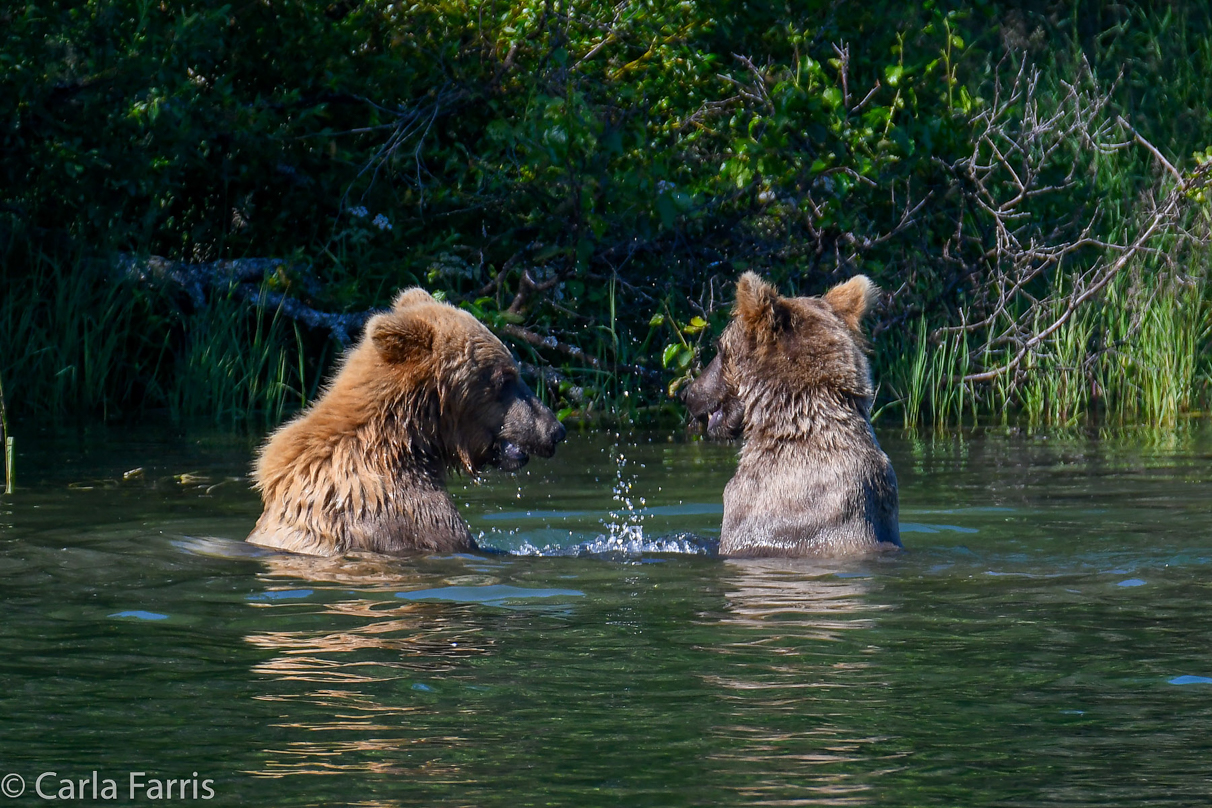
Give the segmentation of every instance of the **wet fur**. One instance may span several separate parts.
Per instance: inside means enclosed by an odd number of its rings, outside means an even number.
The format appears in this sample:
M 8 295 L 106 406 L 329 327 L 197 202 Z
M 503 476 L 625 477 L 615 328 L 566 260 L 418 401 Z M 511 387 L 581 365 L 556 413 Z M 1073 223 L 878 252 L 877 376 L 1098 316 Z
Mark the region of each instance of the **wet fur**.
M 401 293 L 390 311 L 372 317 L 360 342 L 349 353 L 321 399 L 269 437 L 255 464 L 254 479 L 265 508 L 248 541 L 301 554 L 332 555 L 358 550 L 386 553 L 463 551 L 473 548 L 471 535 L 446 488 L 446 469 L 453 467 L 473 474 L 490 463 L 510 470 L 524 464 L 531 453 L 549 458 L 565 429 L 518 377 L 517 365 L 504 345 L 471 315 L 436 300 L 420 288 Z
M 720 340 L 717 356 L 683 394 L 691 414 L 708 422 L 709 433 L 718 438 L 744 437 L 737 473 L 725 488 L 720 553 L 729 556 L 851 556 L 899 548 L 897 483 L 890 461 L 880 448 L 869 422 L 873 391 L 860 322 L 879 291 L 865 276 L 858 276 L 819 297 L 784 298 L 752 272 L 739 279 L 734 316 Z

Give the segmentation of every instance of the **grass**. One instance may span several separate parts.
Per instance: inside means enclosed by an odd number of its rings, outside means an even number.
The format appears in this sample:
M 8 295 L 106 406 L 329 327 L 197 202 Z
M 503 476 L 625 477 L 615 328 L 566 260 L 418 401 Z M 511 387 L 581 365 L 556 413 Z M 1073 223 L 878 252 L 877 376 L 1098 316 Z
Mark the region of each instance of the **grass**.
M 304 405 L 315 395 L 320 379 L 320 372 L 310 373 L 307 361 L 307 349 L 299 326 L 276 311 L 259 309 L 249 313 L 239 300 L 228 296 L 213 301 L 188 321 L 183 345 L 176 359 L 171 385 L 167 395 L 169 410 L 177 417 L 210 418 L 217 422 L 234 422 L 258 413 L 271 423 L 280 422 L 292 410 Z M 315 364 L 322 367 L 331 349 L 326 341 Z
M 135 398 L 134 379 L 138 376 L 140 357 L 147 355 L 142 329 L 136 328 L 139 311 L 145 303 L 144 294 L 131 295 L 123 286 L 99 283 L 78 259 L 61 262 L 43 253 L 34 254 L 34 272 L 11 285 L 0 307 L 0 371 L 11 383 L 10 398 L 14 411 L 58 414 L 81 410 L 98 412 L 104 417 L 119 413 L 118 401 Z M 60 269 L 66 264 L 74 265 L 74 272 Z
M 0 302 L 0 378 L 10 385 L 0 389 L 0 425 L 10 439 L 7 413 L 42 416 L 89 415 L 112 418 L 160 408 L 176 417 L 230 424 L 255 418 L 273 425 L 316 396 L 327 369 L 337 357 L 337 346 L 322 335 L 311 334 L 277 310 L 252 309 L 232 295 L 219 295 L 196 311 L 167 294 L 114 279 L 77 255 L 56 256 L 31 251 L 35 270 L 13 285 Z M 875 375 L 892 390 L 890 407 L 900 406 L 904 427 L 930 426 L 939 429 L 994 423 L 1068 427 L 1096 424 L 1148 424 L 1169 429 L 1208 406 L 1212 309 L 1206 277 L 1212 250 L 1204 250 L 1186 279 L 1162 279 L 1140 266 L 1116 279 L 1101 302 L 1082 309 L 1024 367 L 1016 385 L 1003 378 L 983 386 L 964 382 L 976 344 L 968 334 L 953 333 L 931 341 L 929 320 L 920 317 L 898 355 L 877 354 Z M 636 379 L 585 369 L 594 391 L 591 420 L 606 422 L 671 421 L 679 417 L 671 402 L 645 403 Z M 11 451 L 5 470 L 11 475 Z
M 970 366 L 970 353 L 967 333 L 950 334 L 932 344 L 925 316 L 918 319 L 914 348 L 911 353 L 902 357 L 898 364 L 885 370 L 892 379 L 901 379 L 903 417 L 905 428 L 928 424 L 940 429 L 951 423 L 963 424 L 966 408 L 975 421 L 978 414 L 978 400 L 976 392 L 970 384 L 962 381 Z
M 13 491 L 15 472 L 15 464 L 14 441 L 10 433 L 5 400 L 2 376 L 0 376 L 0 440 L 3 444 L 4 450 L 5 485 L 4 490 L 6 495 L 11 495 Z
M 142 287 L 114 276 L 111 270 L 76 253 L 50 254 L 15 238 L 0 244 L 0 258 L 6 266 L 18 262 L 30 268 L 9 285 L 0 301 L 0 377 L 9 382 L 7 402 L 14 415 L 49 417 L 85 415 L 111 419 L 162 408 L 176 417 L 202 418 L 229 423 L 256 417 L 274 424 L 315 396 L 325 365 L 333 359 L 335 347 L 327 337 L 308 334 L 277 311 L 251 310 L 234 296 L 217 296 L 198 311 L 164 291 Z
M 1117 335 L 1124 347 L 1111 353 L 1099 367 L 1098 384 L 1116 395 L 1114 410 L 1120 423 L 1140 422 L 1173 427 L 1184 414 L 1201 407 L 1200 396 L 1208 391 L 1206 368 L 1201 367 L 1201 359 L 1205 361 L 1210 329 L 1208 321 L 1209 308 L 1205 283 L 1200 280 L 1192 283 L 1152 290 L 1155 294 L 1150 304 L 1133 317 L 1131 304 L 1107 307 Z
M 1183 418 L 1207 410 L 1210 390 L 1210 341 L 1212 337 L 1212 306 L 1204 273 L 1184 279 L 1167 279 L 1140 273 L 1126 273 L 1115 281 L 1102 301 L 1080 310 L 1037 352 L 1026 361 L 1015 384 L 1007 376 L 980 388 L 961 381 L 970 366 L 967 337 L 955 334 L 931 341 L 925 317 L 919 320 L 913 349 L 884 366 L 906 428 L 929 426 L 939 429 L 984 423 L 1016 423 L 1028 426 L 1071 427 L 1098 423 L 1120 425 L 1144 424 L 1173 429 Z M 1059 298 L 1052 303 L 1051 320 L 1062 308 Z

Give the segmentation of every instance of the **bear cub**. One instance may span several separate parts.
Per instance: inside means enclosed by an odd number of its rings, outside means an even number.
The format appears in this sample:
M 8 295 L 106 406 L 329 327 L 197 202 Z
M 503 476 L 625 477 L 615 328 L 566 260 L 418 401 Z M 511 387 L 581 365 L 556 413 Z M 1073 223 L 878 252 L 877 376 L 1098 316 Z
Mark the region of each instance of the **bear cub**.
M 874 390 L 859 323 L 878 294 L 877 286 L 861 275 L 831 289 L 822 297 L 782 298 L 775 289 L 750 271 L 739 278 L 733 317 L 718 342 L 718 354 L 682 395 L 693 417 L 706 420 L 709 436 L 728 439 L 744 436 L 737 472 L 725 488 L 720 554 L 741 557 L 835 557 L 867 554 L 900 548 L 897 483 L 891 463 L 878 444 L 869 420 Z
M 334 555 L 356 550 L 384 553 L 465 551 L 474 548 L 469 529 L 445 487 L 446 470 L 452 466 L 472 475 L 489 464 L 510 471 L 525 465 L 531 453 L 550 458 L 566 430 L 519 378 L 518 366 L 502 342 L 472 316 L 414 287 L 399 294 L 390 310 L 372 317 L 356 347 L 349 351 L 321 398 L 268 438 L 255 464 L 254 479 L 265 508 L 248 542 L 289 551 L 317 555 Z

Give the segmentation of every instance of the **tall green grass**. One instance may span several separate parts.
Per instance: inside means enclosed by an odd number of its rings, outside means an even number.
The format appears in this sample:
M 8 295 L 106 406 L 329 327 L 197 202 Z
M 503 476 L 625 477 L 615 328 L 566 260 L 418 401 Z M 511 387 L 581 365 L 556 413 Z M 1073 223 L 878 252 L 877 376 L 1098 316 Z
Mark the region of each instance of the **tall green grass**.
M 968 334 L 963 332 L 948 334 L 933 342 L 928 332 L 926 317 L 919 317 L 916 330 L 916 339 L 912 351 L 900 357 L 900 366 L 889 368 L 890 376 L 901 379 L 904 425 L 908 428 L 928 423 L 937 428 L 964 421 L 966 409 L 974 419 L 977 415 L 977 395 L 971 384 L 961 381 L 971 367 Z
M 250 313 L 243 302 L 228 295 L 215 300 L 186 321 L 184 341 L 178 352 L 167 398 L 170 411 L 178 417 L 209 418 L 219 422 L 233 422 L 258 414 L 271 423 L 281 422 L 288 411 L 305 404 L 316 393 L 320 374 L 309 370 L 303 336 L 298 324 L 281 315 L 280 311 L 258 309 Z M 322 366 L 328 352 L 327 342 L 317 363 Z
M 1109 331 L 1116 339 L 1116 349 L 1107 354 L 1097 368 L 1097 383 L 1111 398 L 1110 408 L 1119 423 L 1140 422 L 1172 427 L 1185 414 L 1206 406 L 1208 389 L 1208 345 L 1210 334 L 1209 314 L 1212 310 L 1208 300 L 1206 281 L 1201 280 L 1144 290 L 1152 300 L 1145 306 L 1133 306 L 1131 300 L 1121 303 L 1117 298 L 1126 296 L 1121 288 L 1114 290 L 1103 313 Z
M 0 375 L 8 384 L 7 404 L 14 416 L 92 416 L 115 418 L 151 409 L 164 409 L 177 417 L 229 423 L 257 417 L 274 424 L 315 395 L 325 365 L 335 357 L 328 335 L 305 333 L 297 324 L 273 310 L 253 309 L 233 295 L 216 295 L 198 310 L 172 292 L 139 285 L 115 275 L 109 262 L 97 262 L 78 252 L 49 253 L 15 237 L 0 245 L 0 258 L 5 266 L 20 263 L 24 271 L 7 281 L 0 303 Z
M 1206 275 L 1178 279 L 1126 273 L 1111 284 L 1105 298 L 1080 310 L 1023 364 L 1015 378 L 1008 375 L 981 387 L 961 381 L 969 371 L 970 353 L 965 335 L 953 334 L 931 339 L 924 317 L 919 320 L 914 347 L 884 367 L 907 428 L 930 425 L 936 428 L 993 423 L 1019 423 L 1029 426 L 1070 427 L 1097 423 L 1113 425 L 1146 424 L 1171 429 L 1184 417 L 1207 409 L 1210 392 L 1212 309 Z M 1041 318 L 1040 328 L 1060 313 L 1064 303 L 1058 297 Z
M 4 480 L 4 493 L 10 496 L 13 492 L 15 471 L 14 470 L 15 463 L 14 440 L 10 433 L 2 377 L 0 377 L 0 446 L 3 446 Z
M 116 415 L 142 394 L 140 379 L 156 377 L 155 365 L 164 359 L 169 345 L 155 343 L 158 327 L 146 328 L 155 305 L 147 293 L 120 283 L 107 283 L 80 254 L 52 255 L 32 247 L 27 257 L 32 269 L 9 282 L 0 305 L 0 372 L 9 382 L 9 403 L 15 413 L 63 414 L 80 411 L 95 412 L 103 416 Z M 13 254 L 20 248 L 11 244 L 4 257 L 6 266 L 22 258 Z

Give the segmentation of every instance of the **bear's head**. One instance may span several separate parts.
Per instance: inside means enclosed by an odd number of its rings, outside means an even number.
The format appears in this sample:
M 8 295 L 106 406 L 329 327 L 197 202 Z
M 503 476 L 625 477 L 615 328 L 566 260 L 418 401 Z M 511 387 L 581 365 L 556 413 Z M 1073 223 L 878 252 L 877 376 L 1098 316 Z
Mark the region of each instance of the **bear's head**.
M 438 300 L 420 288 L 402 291 L 389 311 L 374 316 L 367 325 L 367 343 L 373 347 L 375 362 L 368 370 L 379 378 L 374 383 L 383 394 L 384 418 L 406 417 L 410 425 L 399 430 L 414 449 L 438 455 L 434 459 L 473 473 L 489 464 L 510 471 L 525 465 L 531 453 L 550 458 L 566 430 L 550 410 L 540 402 L 520 377 L 517 364 L 503 343 L 470 314 Z
M 709 435 L 723 439 L 760 435 L 777 439 L 806 434 L 819 418 L 836 417 L 840 409 L 859 409 L 865 418 L 871 405 L 872 387 L 860 323 L 878 294 L 878 287 L 861 274 L 829 290 L 823 297 L 786 298 L 752 272 L 745 273 L 738 281 L 733 318 L 718 341 L 717 355 L 698 378 L 684 389 L 683 399 L 694 418 L 706 421 Z

